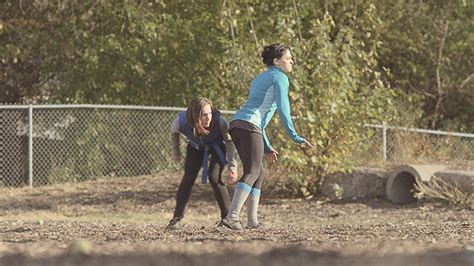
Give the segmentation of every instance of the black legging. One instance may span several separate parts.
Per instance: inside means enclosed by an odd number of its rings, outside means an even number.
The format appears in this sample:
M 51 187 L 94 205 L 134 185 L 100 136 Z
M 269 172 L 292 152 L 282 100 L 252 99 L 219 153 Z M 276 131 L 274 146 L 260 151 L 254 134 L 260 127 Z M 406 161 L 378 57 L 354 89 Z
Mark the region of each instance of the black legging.
M 263 138 L 262 134 L 255 132 L 250 131 L 239 128 L 232 128 L 229 132 L 231 136 L 239 155 L 243 165 L 243 174 L 239 181 L 245 183 L 251 187 L 255 188 L 260 189 L 262 184 L 264 173 L 263 163 L 262 163 L 264 151 L 264 145 Z
M 193 184 L 194 184 L 202 164 L 204 154 L 204 150 L 198 150 L 188 144 L 186 151 L 185 168 L 184 175 L 177 192 L 176 205 L 174 217 L 183 217 L 185 208 L 189 200 L 191 193 Z M 209 165 L 208 178 L 213 189 L 216 200 L 221 211 L 221 216 L 222 218 L 226 217 L 230 203 L 228 191 L 222 179 L 222 174 L 224 167 L 219 158 L 211 148 L 209 154 L 210 161 Z M 225 145 L 220 145 L 220 147 L 225 154 Z

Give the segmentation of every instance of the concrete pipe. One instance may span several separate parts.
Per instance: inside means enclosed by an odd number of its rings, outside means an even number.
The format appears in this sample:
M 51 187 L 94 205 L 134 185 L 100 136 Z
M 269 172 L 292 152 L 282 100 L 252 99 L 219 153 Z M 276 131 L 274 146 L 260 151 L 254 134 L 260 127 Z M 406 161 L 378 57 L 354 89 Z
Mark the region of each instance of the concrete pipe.
M 430 180 L 433 174 L 446 168 L 445 166 L 441 165 L 402 165 L 395 168 L 390 175 L 387 181 L 386 188 L 386 194 L 388 199 L 393 202 L 398 203 L 404 204 L 409 203 L 416 201 L 414 197 L 414 184 L 417 182 L 426 182 Z

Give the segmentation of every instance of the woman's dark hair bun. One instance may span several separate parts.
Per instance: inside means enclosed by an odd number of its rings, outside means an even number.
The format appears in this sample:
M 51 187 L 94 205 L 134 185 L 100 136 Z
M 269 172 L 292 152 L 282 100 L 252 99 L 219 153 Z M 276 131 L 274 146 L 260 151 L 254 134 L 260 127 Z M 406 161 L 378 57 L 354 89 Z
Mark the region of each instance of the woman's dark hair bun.
M 277 59 L 281 58 L 285 51 L 290 50 L 289 46 L 278 44 L 271 44 L 269 45 L 264 47 L 264 48 L 261 54 L 262 59 L 263 63 L 267 66 L 271 66 L 273 65 L 273 61 L 276 57 Z

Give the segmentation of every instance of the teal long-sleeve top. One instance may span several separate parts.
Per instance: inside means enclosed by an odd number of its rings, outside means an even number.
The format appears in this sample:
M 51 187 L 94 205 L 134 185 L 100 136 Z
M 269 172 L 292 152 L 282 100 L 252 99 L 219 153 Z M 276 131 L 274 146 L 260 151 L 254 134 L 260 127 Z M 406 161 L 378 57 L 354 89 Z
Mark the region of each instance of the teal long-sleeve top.
M 264 142 L 264 146 L 265 152 L 269 152 L 273 149 L 265 132 L 265 129 L 277 109 L 282 123 L 289 137 L 296 143 L 303 143 L 304 139 L 295 131 L 291 117 L 290 110 L 290 106 L 288 93 L 289 89 L 289 81 L 287 75 L 278 68 L 271 65 L 268 69 L 256 77 L 251 83 L 248 99 L 241 109 L 237 111 L 232 120 L 241 120 L 249 122 L 254 125 L 258 126 L 262 131 Z

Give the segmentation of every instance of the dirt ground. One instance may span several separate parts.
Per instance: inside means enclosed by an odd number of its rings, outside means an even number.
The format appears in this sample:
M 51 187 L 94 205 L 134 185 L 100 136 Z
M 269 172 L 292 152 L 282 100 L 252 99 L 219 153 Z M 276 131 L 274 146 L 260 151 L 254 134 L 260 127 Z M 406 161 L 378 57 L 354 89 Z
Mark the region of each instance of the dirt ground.
M 219 219 L 218 209 L 209 185 L 196 184 L 186 214 L 183 227 L 173 231 L 165 230 L 166 223 L 171 218 L 175 202 L 174 197 L 182 173 L 167 173 L 154 176 L 106 179 L 74 184 L 66 184 L 32 189 L 0 189 L 0 265 L 383 265 L 474 265 L 474 238 L 473 233 L 474 211 L 449 208 L 436 203 L 416 203 L 409 205 L 394 205 L 382 199 L 374 199 L 349 202 L 327 202 L 319 200 L 285 199 L 263 193 L 259 217 L 269 228 L 265 230 L 246 230 L 238 232 L 214 226 Z M 244 207 L 241 219 L 246 220 Z

